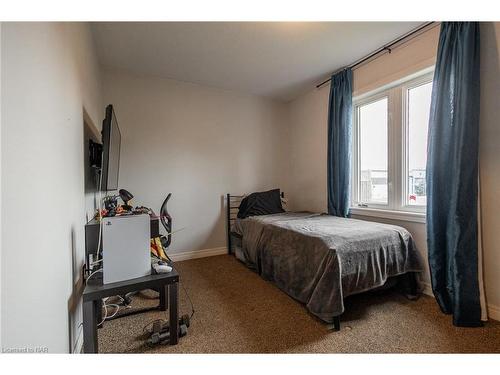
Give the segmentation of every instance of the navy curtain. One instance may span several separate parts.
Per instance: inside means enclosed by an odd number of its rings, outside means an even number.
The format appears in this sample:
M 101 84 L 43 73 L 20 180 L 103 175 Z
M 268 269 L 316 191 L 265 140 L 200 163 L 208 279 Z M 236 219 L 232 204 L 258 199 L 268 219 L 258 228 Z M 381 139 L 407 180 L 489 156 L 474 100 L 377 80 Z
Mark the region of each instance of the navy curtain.
M 352 119 L 352 72 L 350 68 L 342 71 L 336 74 L 331 77 L 329 104 L 328 127 L 328 159 L 327 163 L 328 173 L 328 214 L 338 216 L 347 217 L 349 213 L 350 179 L 351 157 Z
M 434 76 L 428 138 L 427 175 L 427 233 L 428 255 L 433 292 L 442 311 L 447 314 L 453 314 L 453 324 L 457 326 L 480 326 L 481 310 L 479 296 L 478 273 L 478 223 L 477 219 L 478 185 L 478 156 L 480 77 L 479 54 L 479 24 L 475 22 L 443 22 L 441 26 L 437 59 Z

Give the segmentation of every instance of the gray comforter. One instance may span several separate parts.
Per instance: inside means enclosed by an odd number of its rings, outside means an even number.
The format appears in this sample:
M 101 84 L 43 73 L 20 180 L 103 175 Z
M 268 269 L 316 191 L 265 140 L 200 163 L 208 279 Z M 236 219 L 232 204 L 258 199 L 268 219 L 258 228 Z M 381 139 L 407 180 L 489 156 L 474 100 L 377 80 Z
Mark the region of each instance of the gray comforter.
M 409 232 L 403 228 L 391 225 L 305 212 L 288 212 L 277 214 L 251 217 L 237 220 L 233 230 L 242 236 L 242 251 L 244 260 L 248 266 L 257 269 L 263 278 L 272 281 L 281 289 L 294 298 L 306 304 L 309 311 L 324 321 L 332 322 L 334 316 L 338 316 L 344 312 L 343 298 L 347 296 L 382 286 L 389 277 L 415 271 L 421 271 L 421 262 L 413 240 Z

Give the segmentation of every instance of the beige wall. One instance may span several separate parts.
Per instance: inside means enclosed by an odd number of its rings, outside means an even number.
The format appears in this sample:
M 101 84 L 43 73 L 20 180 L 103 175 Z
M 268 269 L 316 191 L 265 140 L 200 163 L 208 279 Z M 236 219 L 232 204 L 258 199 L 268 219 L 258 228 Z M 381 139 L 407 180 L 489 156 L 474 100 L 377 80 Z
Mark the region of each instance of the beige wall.
M 114 105 L 122 136 L 122 149 L 120 171 L 120 186 L 129 190 L 135 195 L 134 203 L 152 207 L 157 213 L 167 193 L 173 192 L 169 205 L 169 211 L 173 218 L 174 229 L 187 228 L 174 235 L 170 252 L 174 253 L 226 247 L 225 214 L 222 197 L 226 193 L 236 194 L 280 187 L 286 191 L 285 181 L 288 170 L 287 136 L 284 112 L 286 105 L 258 97 L 165 79 L 135 76 L 115 71 L 106 70 L 104 77 L 104 96 L 107 102 Z
M 425 32 L 394 48 L 391 53 L 387 53 L 355 69 L 353 91 L 354 96 L 367 92 L 405 77 L 435 64 L 439 34 L 439 24 L 437 24 Z
M 46 347 L 51 352 L 68 352 L 75 346 L 81 330 L 81 304 L 73 311 L 69 311 L 68 302 L 73 293 L 73 286 L 84 258 L 84 235 L 85 213 L 83 157 L 83 107 L 95 123 L 99 123 L 103 115 L 99 79 L 99 69 L 93 47 L 92 37 L 87 24 L 47 23 L 2 23 L 1 86 L 1 112 L 2 132 L 1 143 L 2 223 L 1 242 L 2 246 L 1 263 L 1 335 L 3 348 L 25 348 Z
M 481 30 L 481 75 L 480 152 L 481 210 L 484 266 L 485 287 L 487 302 L 490 306 L 495 306 L 497 319 L 500 320 L 500 119 L 500 108 L 499 104 L 500 92 L 500 22 L 494 23 L 482 23 Z
M 500 138 L 498 99 L 499 95 L 499 24 L 485 23 L 481 29 L 482 70 L 481 85 L 481 120 L 480 129 L 481 149 L 480 153 L 483 212 L 483 232 L 486 293 L 490 310 L 498 319 L 500 315 L 500 252 L 499 242 L 500 224 L 499 189 L 500 183 L 498 157 Z M 325 86 L 319 90 L 314 89 L 289 103 L 290 148 L 291 165 L 290 174 L 290 206 L 294 209 L 304 210 L 327 211 L 326 172 L 328 100 L 329 87 Z M 418 71 L 435 63 L 439 31 L 437 26 L 406 45 L 396 48 L 391 54 L 387 54 L 354 71 L 354 82 L 355 96 Z M 413 235 L 424 260 L 427 259 L 426 235 L 425 224 L 411 222 L 384 220 L 379 221 L 394 223 L 407 228 Z M 423 280 L 429 282 L 428 271 Z M 375 218 L 362 217 L 368 221 Z
M 288 120 L 290 144 L 290 189 L 289 193 L 291 210 L 307 210 L 319 212 L 325 212 L 327 208 L 327 129 L 329 87 L 324 85 L 321 89 L 311 91 L 295 100 L 289 104 Z

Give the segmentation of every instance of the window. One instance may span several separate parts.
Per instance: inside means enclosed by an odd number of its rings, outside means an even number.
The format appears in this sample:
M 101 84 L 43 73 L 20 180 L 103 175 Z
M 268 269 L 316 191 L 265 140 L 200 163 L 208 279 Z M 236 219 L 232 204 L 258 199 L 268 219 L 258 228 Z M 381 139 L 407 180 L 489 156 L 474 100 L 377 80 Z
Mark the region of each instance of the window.
M 357 207 L 365 213 L 372 208 L 380 214 L 380 210 L 396 212 L 424 213 L 426 203 L 426 170 L 427 134 L 432 88 L 432 72 L 427 72 L 399 81 L 377 91 L 363 95 L 354 99 L 353 159 L 352 204 L 354 214 Z
M 387 157 L 388 153 L 387 137 L 388 133 L 388 98 L 384 97 L 373 102 L 362 105 L 359 108 L 360 172 L 360 201 L 367 203 L 388 204 L 388 183 L 387 179 L 388 161 Z
M 406 204 L 413 206 L 426 206 L 426 169 L 427 143 L 427 135 L 431 96 L 432 86 L 432 81 L 406 89 L 406 107 L 408 112 L 407 125 L 407 145 L 408 145 L 406 173 L 405 175 L 407 191 L 406 192 Z

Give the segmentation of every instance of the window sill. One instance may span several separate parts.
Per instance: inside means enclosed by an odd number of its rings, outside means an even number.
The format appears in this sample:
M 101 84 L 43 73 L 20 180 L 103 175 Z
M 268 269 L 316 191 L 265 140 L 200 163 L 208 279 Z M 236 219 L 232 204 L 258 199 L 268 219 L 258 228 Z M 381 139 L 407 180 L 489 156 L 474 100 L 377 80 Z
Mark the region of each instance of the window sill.
M 379 209 L 371 208 L 351 207 L 350 210 L 351 214 L 359 216 L 377 217 L 380 218 L 395 220 L 414 222 L 421 223 L 426 223 L 426 214 L 422 212 L 418 212 L 402 211 Z

